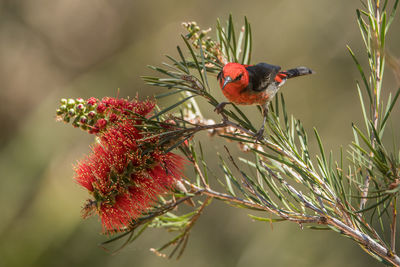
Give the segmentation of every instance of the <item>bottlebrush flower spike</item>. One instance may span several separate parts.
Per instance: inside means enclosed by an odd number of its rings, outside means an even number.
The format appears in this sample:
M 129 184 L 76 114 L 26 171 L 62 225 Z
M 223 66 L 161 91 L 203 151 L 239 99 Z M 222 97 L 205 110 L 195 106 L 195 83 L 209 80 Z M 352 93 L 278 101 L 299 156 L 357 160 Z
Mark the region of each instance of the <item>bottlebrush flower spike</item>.
M 109 128 L 99 136 L 99 142 L 92 147 L 92 153 L 83 160 L 79 162 L 75 168 L 76 174 L 74 178 L 79 184 L 86 188 L 94 198 L 89 200 L 83 210 L 84 216 L 96 211 L 100 218 L 105 232 L 126 230 L 130 223 L 152 207 L 159 196 L 173 189 L 176 181 L 181 179 L 181 172 L 183 168 L 183 158 L 173 153 L 164 153 L 153 140 L 150 144 L 144 144 L 143 136 L 135 126 L 135 121 L 131 118 L 121 121 Z M 146 147 L 146 153 L 142 147 Z
M 79 99 L 62 99 L 60 107 L 57 111 L 57 117 L 66 122 L 71 122 L 75 126 L 97 135 L 98 139 L 96 144 L 91 147 L 91 153 L 84 159 L 78 162 L 75 168 L 75 181 L 88 190 L 92 197 L 87 202 L 83 209 L 84 218 L 93 213 L 97 213 L 101 220 L 104 232 L 122 231 L 129 228 L 130 223 L 148 211 L 155 203 L 159 196 L 170 191 L 181 178 L 181 173 L 183 169 L 183 158 L 171 152 L 165 152 L 170 143 L 179 141 L 180 136 L 170 136 L 168 142 L 159 138 L 159 134 L 172 129 L 160 127 L 165 124 L 171 127 L 176 127 L 167 121 L 161 122 L 157 129 L 144 125 L 145 118 L 153 109 L 156 104 L 152 101 L 140 101 L 136 99 L 131 100 L 105 97 L 101 100 L 92 97 L 87 100 Z

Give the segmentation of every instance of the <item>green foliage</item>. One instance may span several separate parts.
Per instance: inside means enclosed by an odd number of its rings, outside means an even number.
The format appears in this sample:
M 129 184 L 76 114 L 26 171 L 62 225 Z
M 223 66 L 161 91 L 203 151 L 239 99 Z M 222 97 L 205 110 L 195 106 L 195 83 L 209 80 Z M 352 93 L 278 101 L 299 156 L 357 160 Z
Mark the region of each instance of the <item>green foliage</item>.
M 354 173 L 356 180 L 360 185 L 361 194 L 359 195 L 360 203 L 358 213 L 372 212 L 370 220 L 373 221 L 374 216 L 378 216 L 383 233 L 385 231 L 382 216 L 387 215 L 390 219 L 392 212 L 388 213 L 388 208 L 395 205 L 397 197 L 399 182 L 398 170 L 400 161 L 395 147 L 388 149 L 384 134 L 388 120 L 393 109 L 398 99 L 400 88 L 395 91 L 394 98 L 391 91 L 387 101 L 382 100 L 383 78 L 386 52 L 385 47 L 385 42 L 388 30 L 395 15 L 396 9 L 399 1 L 395 1 L 389 14 L 387 8 L 388 1 L 385 1 L 382 8 L 379 7 L 379 0 L 375 5 L 368 1 L 367 6 L 368 11 L 357 10 L 357 18 L 361 33 L 367 53 L 368 61 L 368 72 L 360 64 L 352 50 L 348 47 L 350 53 L 358 69 L 363 80 L 364 88 L 368 96 L 367 101 L 364 98 L 358 82 L 357 85 L 366 130 L 362 131 L 359 127 L 353 125 L 354 133 L 354 139 L 353 146 L 350 151 L 351 159 L 355 170 L 360 170 Z M 372 203 L 366 206 L 369 199 Z

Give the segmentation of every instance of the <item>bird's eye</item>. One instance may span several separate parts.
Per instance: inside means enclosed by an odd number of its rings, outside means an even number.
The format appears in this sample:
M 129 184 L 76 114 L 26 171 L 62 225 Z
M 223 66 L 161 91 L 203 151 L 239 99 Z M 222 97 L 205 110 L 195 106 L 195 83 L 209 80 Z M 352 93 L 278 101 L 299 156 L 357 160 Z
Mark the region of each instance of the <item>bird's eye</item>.
M 243 75 L 243 73 L 239 74 L 234 80 L 235 81 L 237 81 L 241 79 Z

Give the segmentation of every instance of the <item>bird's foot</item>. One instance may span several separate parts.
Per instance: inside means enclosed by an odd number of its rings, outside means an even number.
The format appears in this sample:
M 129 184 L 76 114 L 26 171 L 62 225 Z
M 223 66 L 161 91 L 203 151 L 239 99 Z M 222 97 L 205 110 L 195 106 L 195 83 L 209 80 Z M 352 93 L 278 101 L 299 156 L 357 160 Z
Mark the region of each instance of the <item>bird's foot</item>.
M 260 127 L 262 128 L 253 136 L 256 137 L 256 141 L 254 142 L 258 142 L 262 140 L 264 136 L 264 127 Z
M 215 108 L 214 111 L 218 113 L 219 114 L 221 114 L 227 104 L 232 104 L 229 102 L 223 102 L 219 103 Z

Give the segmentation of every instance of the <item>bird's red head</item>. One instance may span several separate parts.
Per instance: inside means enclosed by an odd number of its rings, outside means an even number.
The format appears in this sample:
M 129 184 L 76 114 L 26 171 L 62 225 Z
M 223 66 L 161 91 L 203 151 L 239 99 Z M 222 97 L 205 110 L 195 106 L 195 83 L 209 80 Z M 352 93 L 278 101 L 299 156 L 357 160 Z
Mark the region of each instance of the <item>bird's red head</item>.
M 248 86 L 249 80 L 249 75 L 244 65 L 237 63 L 227 63 L 223 68 L 223 70 L 218 74 L 218 78 L 220 86 L 224 93 L 232 94 L 237 93 Z

